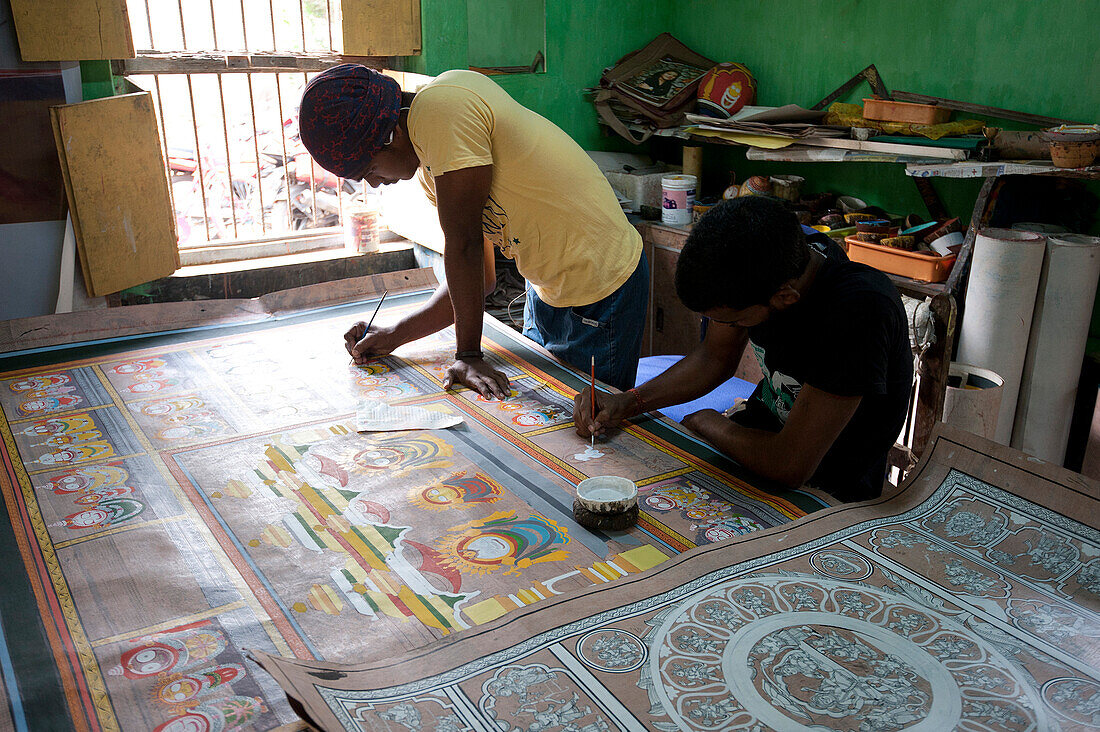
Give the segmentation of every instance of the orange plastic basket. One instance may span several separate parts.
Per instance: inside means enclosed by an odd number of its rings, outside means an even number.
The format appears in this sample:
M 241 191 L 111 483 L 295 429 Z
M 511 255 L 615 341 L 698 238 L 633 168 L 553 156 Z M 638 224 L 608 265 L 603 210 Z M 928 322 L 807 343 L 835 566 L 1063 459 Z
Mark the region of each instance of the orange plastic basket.
M 861 241 L 849 235 L 845 239 L 849 259 L 854 262 L 863 263 L 881 271 L 922 281 L 938 283 L 946 280 L 956 259 L 954 254 L 944 257 L 920 253 L 911 252 Z
M 948 121 L 952 110 L 939 106 L 870 98 L 864 98 L 863 115 L 864 119 L 882 121 L 929 125 L 939 124 Z

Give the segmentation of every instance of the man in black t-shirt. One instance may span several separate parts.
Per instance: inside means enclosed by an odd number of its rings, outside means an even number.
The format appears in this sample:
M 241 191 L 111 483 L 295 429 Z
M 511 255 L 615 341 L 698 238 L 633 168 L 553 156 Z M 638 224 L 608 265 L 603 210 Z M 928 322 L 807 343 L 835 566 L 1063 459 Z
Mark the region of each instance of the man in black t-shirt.
M 579 435 L 598 433 L 635 414 L 700 398 L 734 375 L 746 345 L 752 348 L 765 375 L 750 398 L 729 419 L 713 409 L 689 414 L 682 423 L 756 474 L 790 487 L 808 484 L 847 502 L 878 497 L 885 477 L 887 452 L 899 434 L 906 416 L 912 380 L 912 363 L 905 312 L 896 289 L 885 275 L 864 265 L 852 263 L 834 242 L 810 229 L 808 235 L 779 201 L 751 196 L 720 203 L 696 224 L 679 258 L 676 279 L 677 293 L 686 306 L 708 318 L 705 336 L 697 348 L 659 376 L 621 395 L 597 394 L 597 417 L 591 419 L 590 390 L 582 390 L 575 401 L 574 421 Z

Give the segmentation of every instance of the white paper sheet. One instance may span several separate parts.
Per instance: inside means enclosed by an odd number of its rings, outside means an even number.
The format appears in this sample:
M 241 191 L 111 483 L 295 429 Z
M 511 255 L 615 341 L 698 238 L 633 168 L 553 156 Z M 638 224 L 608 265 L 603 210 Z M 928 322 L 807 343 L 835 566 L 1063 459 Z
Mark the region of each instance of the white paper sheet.
M 1073 409 L 1093 308 L 1094 296 L 1100 271 L 1100 238 L 1074 234 L 1050 234 L 1048 239 L 1015 418 L 1011 446 L 1060 466 L 1064 461 Z
M 994 440 L 1007 446 L 1011 440 L 1014 419 L 1045 249 L 1045 237 L 1040 234 L 999 229 L 985 229 L 976 236 L 961 332 L 957 361 L 992 370 L 1005 380 Z
M 356 417 L 356 429 L 360 432 L 412 430 L 417 429 L 444 429 L 464 422 L 463 417 L 415 406 L 393 406 L 378 400 L 363 400 L 358 405 Z

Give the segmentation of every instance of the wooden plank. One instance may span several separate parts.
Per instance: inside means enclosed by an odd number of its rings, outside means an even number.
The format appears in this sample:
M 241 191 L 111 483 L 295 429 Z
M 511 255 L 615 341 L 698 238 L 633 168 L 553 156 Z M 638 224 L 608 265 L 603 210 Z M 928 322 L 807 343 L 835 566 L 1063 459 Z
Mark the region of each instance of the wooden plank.
M 240 298 L 142 304 L 7 320 L 0 320 L 0 354 L 108 338 L 212 326 L 242 325 L 333 305 L 369 300 L 387 290 L 394 295 L 434 288 L 438 283 L 430 268 L 395 271 L 339 280 L 273 292 L 251 299 Z
M 143 92 L 51 108 L 51 118 L 86 285 L 91 296 L 101 296 L 174 273 L 179 266 L 176 232 L 159 132 L 150 94 Z
M 388 57 L 323 54 L 296 54 L 274 53 L 228 54 L 213 52 L 152 52 L 142 51 L 138 57 L 116 61 L 113 65 L 113 72 L 118 75 L 216 73 L 275 73 L 320 71 L 344 63 L 356 63 L 379 69 L 393 65 Z
M 958 111 L 1001 119 L 1014 121 L 1041 127 L 1050 127 L 1065 124 L 1087 124 L 1062 119 L 1037 115 L 967 102 L 902 91 L 893 91 L 893 100 L 900 101 L 935 105 Z
M 687 355 L 700 343 L 702 317 L 691 311 L 683 305 L 676 294 L 675 275 L 679 251 L 655 245 L 651 263 L 653 293 L 651 300 L 653 313 L 652 348 L 653 355 Z
M 342 0 L 343 53 L 366 56 L 407 56 L 420 54 L 422 45 L 420 0 Z
M 24 61 L 71 61 L 127 58 L 135 56 L 125 0 L 12 0 L 11 5 L 21 56 Z
M 817 147 L 835 148 L 859 151 L 946 159 L 951 160 L 965 160 L 968 155 L 966 150 L 928 146 L 891 143 L 883 143 L 840 138 L 806 137 L 798 140 L 798 144 Z

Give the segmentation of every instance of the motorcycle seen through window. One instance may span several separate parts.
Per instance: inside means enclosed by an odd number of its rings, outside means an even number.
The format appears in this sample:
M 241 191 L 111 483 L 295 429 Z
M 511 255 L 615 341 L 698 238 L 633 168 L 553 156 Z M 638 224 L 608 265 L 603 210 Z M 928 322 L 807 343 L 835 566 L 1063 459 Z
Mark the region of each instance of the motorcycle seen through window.
M 178 236 L 181 249 L 218 244 L 242 243 L 315 234 L 341 226 L 342 214 L 351 203 L 362 200 L 364 183 L 338 178 L 315 164 L 298 138 L 297 102 L 305 82 L 305 74 L 279 74 L 227 75 L 219 81 L 213 73 L 130 78 L 159 98 Z

